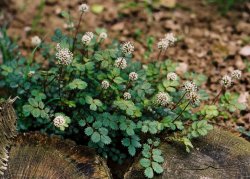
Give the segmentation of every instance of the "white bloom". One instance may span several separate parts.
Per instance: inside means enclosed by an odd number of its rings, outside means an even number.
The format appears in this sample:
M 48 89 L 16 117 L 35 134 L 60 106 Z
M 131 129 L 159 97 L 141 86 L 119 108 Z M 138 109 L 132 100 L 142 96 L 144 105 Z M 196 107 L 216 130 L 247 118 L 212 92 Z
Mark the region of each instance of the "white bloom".
M 173 33 L 168 33 L 165 35 L 165 39 L 169 42 L 169 45 L 173 45 L 177 40 Z
M 73 54 L 70 50 L 66 48 L 61 48 L 60 46 L 60 48 L 56 54 L 56 58 L 58 59 L 58 63 L 64 65 L 68 65 L 72 63 L 73 59 Z
M 33 38 L 32 36 L 31 43 L 33 46 L 37 46 L 41 44 L 42 41 L 41 40 L 38 36 L 34 36 Z
M 110 83 L 106 80 L 103 80 L 102 83 L 102 88 L 104 89 L 108 89 L 110 87 Z
M 172 72 L 171 72 L 167 74 L 167 79 L 173 81 L 177 80 L 178 77 L 176 73 Z
M 121 48 L 123 53 L 127 55 L 133 54 L 131 53 L 134 52 L 134 45 L 130 42 L 125 42 L 122 46 Z
M 167 106 L 165 105 L 169 104 L 170 100 L 170 96 L 166 93 L 163 92 L 159 92 L 156 96 L 156 100 L 157 104 L 161 105 L 162 106 Z
M 195 104 L 199 103 L 200 100 L 198 99 L 200 98 L 197 92 L 193 91 L 191 91 L 191 92 L 187 94 L 187 98 L 189 99 L 191 103 Z
M 127 92 L 125 92 L 123 96 L 125 100 L 127 100 L 131 99 L 131 94 Z
M 195 85 L 193 81 L 186 81 L 183 86 L 183 88 L 186 92 L 190 92 L 195 91 L 193 92 L 197 91 L 197 86 Z
M 58 51 L 62 48 L 61 47 L 60 43 L 57 43 L 56 48 L 57 52 Z
M 85 13 L 89 11 L 89 6 L 86 4 L 82 4 L 79 6 L 79 10 L 81 13 Z
M 66 118 L 65 120 L 64 116 L 60 115 L 56 117 L 55 117 L 53 121 L 54 125 L 59 128 L 64 126 L 66 122 Z
M 86 32 L 85 35 L 89 36 L 92 40 L 94 36 L 93 32 Z
M 127 66 L 127 62 L 125 58 L 121 57 L 117 58 L 117 60 L 115 62 L 115 67 L 122 69 L 125 69 Z
M 73 29 L 74 27 L 74 23 L 72 22 L 70 23 L 65 23 L 64 26 L 65 29 Z
M 234 79 L 240 79 L 242 75 L 242 72 L 239 70 L 234 70 L 231 74 L 231 78 Z
M 90 36 L 85 34 L 86 35 L 83 35 L 82 39 L 82 43 L 86 45 L 88 45 L 91 41 L 92 40 Z
M 129 75 L 129 79 L 132 81 L 134 81 L 138 79 L 138 74 L 135 72 L 131 72 Z
M 230 76 L 226 75 L 222 77 L 224 78 L 221 79 L 221 85 L 225 87 L 226 88 L 230 87 L 232 84 L 232 78 Z
M 157 47 L 158 45 L 158 49 L 165 50 L 169 47 L 169 43 L 166 39 L 162 39 L 158 42 Z
M 108 36 L 106 32 L 102 32 L 101 34 L 100 32 L 99 38 L 102 39 L 106 39 Z
M 35 71 L 29 71 L 28 76 L 31 77 L 35 74 Z

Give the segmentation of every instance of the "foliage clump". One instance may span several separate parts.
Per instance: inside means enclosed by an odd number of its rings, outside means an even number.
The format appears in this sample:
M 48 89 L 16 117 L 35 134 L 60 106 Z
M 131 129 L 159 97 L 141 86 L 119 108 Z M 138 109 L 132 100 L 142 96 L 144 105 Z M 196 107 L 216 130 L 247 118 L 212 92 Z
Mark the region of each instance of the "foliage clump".
M 10 46 L 8 37 L 3 33 L 0 46 L 3 53 L 4 60 L 0 68 L 1 81 L 0 85 L 12 94 L 18 95 L 21 99 L 16 102 L 16 108 L 18 116 L 18 131 L 40 130 L 52 134 L 58 134 L 68 137 L 80 136 L 85 144 L 96 149 L 103 157 L 110 158 L 120 163 L 128 156 L 134 156 L 142 150 L 141 166 L 145 168 L 145 177 L 152 178 L 155 174 L 161 174 L 163 170 L 161 165 L 164 161 L 160 148 L 160 142 L 165 140 L 184 143 L 188 152 L 193 147 L 191 139 L 206 135 L 212 128 L 210 120 L 224 114 L 226 109 L 233 113 L 236 109 L 244 109 L 244 106 L 237 104 L 237 98 L 225 91 L 240 73 L 234 72 L 232 77 L 228 76 L 222 79 L 222 90 L 211 103 L 206 103 L 207 95 L 204 90 L 200 90 L 196 83 L 197 79 L 184 81 L 175 72 L 176 64 L 169 60 L 162 60 L 163 55 L 169 47 L 174 45 L 177 40 L 172 33 L 167 35 L 157 44 L 159 51 L 154 63 L 144 64 L 132 60 L 134 50 L 136 50 L 132 42 L 126 42 L 122 44 L 115 42 L 106 47 L 103 43 L 108 36 L 104 29 L 99 29 L 95 32 L 80 32 L 79 28 L 84 14 L 88 11 L 88 5 L 81 5 L 79 9 L 80 13 L 80 20 L 76 29 L 69 29 L 76 34 L 72 36 L 63 33 L 60 29 L 57 29 L 52 37 L 53 45 L 35 38 L 36 46 L 30 57 L 26 58 L 19 55 L 12 56 L 12 48 L 5 48 Z M 46 66 L 36 61 L 37 54 L 40 54 L 46 62 Z M 71 19 L 68 13 L 62 12 L 64 18 Z

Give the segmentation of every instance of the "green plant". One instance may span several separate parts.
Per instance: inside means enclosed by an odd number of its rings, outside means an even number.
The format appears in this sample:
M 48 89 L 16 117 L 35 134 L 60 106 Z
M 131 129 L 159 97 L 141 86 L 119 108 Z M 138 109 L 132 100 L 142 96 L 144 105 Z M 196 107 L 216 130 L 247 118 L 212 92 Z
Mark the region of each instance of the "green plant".
M 229 86 L 232 80 L 240 77 L 239 71 L 234 71 L 231 76 L 225 76 L 222 80 L 222 90 L 206 108 L 199 107 L 199 103 L 204 103 L 207 98 L 194 82 L 190 81 L 183 82 L 174 72 L 177 65 L 169 60 L 162 60 L 162 56 L 170 46 L 174 45 L 176 39 L 172 33 L 168 34 L 157 44 L 159 52 L 153 63 L 148 64 L 132 61 L 134 46 L 130 41 L 122 44 L 114 43 L 105 48 L 102 42 L 108 37 L 104 29 L 97 29 L 96 33 L 89 32 L 83 33 L 79 32 L 80 24 L 89 6 L 82 4 L 80 8 L 80 19 L 76 28 L 70 30 L 75 30 L 73 36 L 64 34 L 59 28 L 52 37 L 53 45 L 37 40 L 35 42 L 36 46 L 29 58 L 13 55 L 12 49 L 7 49 L 9 41 L 5 33 L 1 39 L 1 51 L 11 58 L 5 58 L 0 67 L 1 87 L 5 88 L 10 95 L 17 95 L 21 98 L 15 102 L 18 119 L 18 131 L 40 130 L 50 134 L 58 134 L 76 139 L 82 138 L 81 143 L 94 148 L 105 158 L 110 158 L 120 163 L 128 156 L 134 156 L 142 150 L 141 166 L 145 168 L 145 177 L 152 178 L 154 173 L 159 174 L 163 172 L 161 165 L 163 159 L 160 148 L 160 141 L 169 140 L 179 142 L 185 145 L 188 152 L 193 146 L 190 139 L 206 135 L 212 128 L 207 119 L 218 116 L 213 106 L 222 106 L 223 112 L 226 108 L 232 111 L 232 105 L 236 105 L 236 98 L 220 98 Z M 41 54 L 40 62 L 47 61 L 47 66 L 37 62 L 37 53 Z M 163 136 L 163 132 L 170 135 L 166 140 Z M 199 86 L 204 77 L 198 78 Z M 201 113 L 193 112 L 201 108 Z M 70 16 L 64 12 L 64 18 Z M 152 48 L 151 39 L 148 46 Z
M 248 0 L 206 0 L 210 3 L 216 3 L 218 5 L 219 9 L 223 14 L 226 13 L 233 7 L 237 4 L 243 3 L 247 1 Z

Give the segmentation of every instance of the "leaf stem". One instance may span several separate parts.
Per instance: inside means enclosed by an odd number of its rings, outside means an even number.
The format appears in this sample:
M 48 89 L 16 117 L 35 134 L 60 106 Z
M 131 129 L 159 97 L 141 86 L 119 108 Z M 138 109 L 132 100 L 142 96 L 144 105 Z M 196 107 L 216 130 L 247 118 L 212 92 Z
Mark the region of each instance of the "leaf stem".
M 173 107 L 171 110 L 177 109 L 176 108 L 180 103 L 183 99 L 187 93 L 186 91 L 181 98 L 179 100 Z
M 83 13 L 81 13 L 78 24 L 76 30 L 76 32 L 74 36 L 73 43 L 72 52 L 74 52 L 76 40 L 77 40 L 77 36 L 80 26 L 83 16 Z
M 188 103 L 180 113 L 173 121 L 177 120 L 182 114 L 190 104 L 192 102 L 189 101 Z

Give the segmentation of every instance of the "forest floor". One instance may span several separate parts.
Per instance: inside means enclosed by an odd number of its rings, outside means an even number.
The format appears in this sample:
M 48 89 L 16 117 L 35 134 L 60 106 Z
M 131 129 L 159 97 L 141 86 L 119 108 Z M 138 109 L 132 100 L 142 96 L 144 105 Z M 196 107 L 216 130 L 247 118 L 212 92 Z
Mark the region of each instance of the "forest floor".
M 209 81 L 201 87 L 208 89 L 211 94 L 216 95 L 219 89 L 219 81 L 222 76 L 234 69 L 239 69 L 243 71 L 243 78 L 229 90 L 240 94 L 240 101 L 247 104 L 248 108 L 240 114 L 236 114 L 232 120 L 225 120 L 221 119 L 215 122 L 221 125 L 231 128 L 236 129 L 240 126 L 245 128 L 249 133 L 250 125 L 250 101 L 249 97 L 250 85 L 250 54 L 249 50 L 250 40 L 250 3 L 246 3 L 230 11 L 226 15 L 222 15 L 215 6 L 200 0 L 178 0 L 178 4 L 173 0 L 162 0 L 166 4 L 158 4 L 146 7 L 143 3 L 138 3 L 135 1 L 99 0 L 89 0 L 93 13 L 89 13 L 84 17 L 85 21 L 81 27 L 81 31 L 93 31 L 97 28 L 106 28 L 110 39 L 116 38 L 121 41 L 132 40 L 137 48 L 133 59 L 148 62 L 156 56 L 157 50 L 156 44 L 151 56 L 147 59 L 143 58 L 146 48 L 146 40 L 151 36 L 155 37 L 155 43 L 167 32 L 173 32 L 181 39 L 175 47 L 168 49 L 167 53 L 167 57 L 180 64 L 177 71 L 182 76 L 187 70 L 206 75 Z M 17 40 L 24 56 L 31 50 L 31 36 L 38 35 L 48 41 L 53 32 L 57 28 L 65 28 L 65 21 L 60 15 L 61 11 L 69 10 L 74 20 L 79 16 L 77 6 L 80 2 L 76 0 L 67 1 L 47 0 L 46 2 L 42 0 L 14 0 L 4 9 L 0 19 L 4 20 L 8 20 L 8 32 L 11 37 Z

